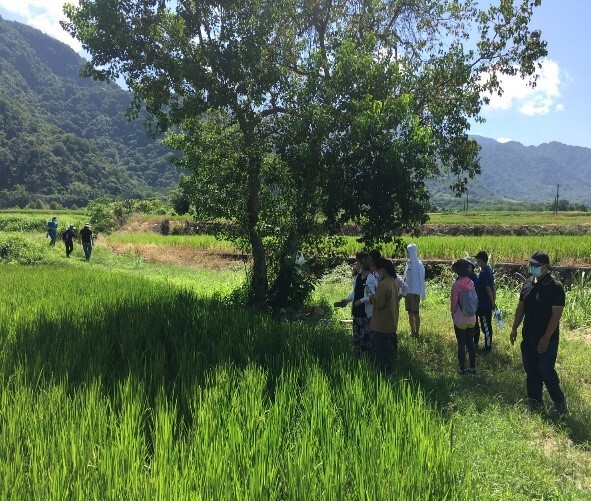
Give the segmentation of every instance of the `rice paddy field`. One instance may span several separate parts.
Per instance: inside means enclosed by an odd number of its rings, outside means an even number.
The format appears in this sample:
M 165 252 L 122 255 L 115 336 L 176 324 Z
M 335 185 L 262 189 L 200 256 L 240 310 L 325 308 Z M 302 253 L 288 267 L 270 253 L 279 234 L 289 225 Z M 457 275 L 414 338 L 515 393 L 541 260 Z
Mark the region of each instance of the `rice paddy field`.
M 78 245 L 68 261 L 62 247 L 48 248 L 43 234 L 4 231 L 0 235 L 0 499 L 397 499 L 503 500 L 550 499 L 585 500 L 591 498 L 591 284 L 584 274 L 568 289 L 557 369 L 569 402 L 570 416 L 559 420 L 546 399 L 547 410 L 535 414 L 525 406 L 525 380 L 518 346 L 509 345 L 508 328 L 495 330 L 493 353 L 477 358 L 477 377 L 467 378 L 456 375 L 455 339 L 448 309 L 451 274 L 429 282 L 421 313 L 421 337 L 411 339 L 403 310 L 399 327 L 400 343 L 395 377 L 382 376 L 367 359 L 352 356 L 347 309 L 327 310 L 325 320 L 286 321 L 240 308 L 229 301 L 229 293 L 245 279 L 245 265 L 229 261 L 212 268 L 198 263 L 148 261 L 141 252 L 143 242 L 132 252 L 114 254 L 101 238 L 87 264 Z M 343 264 L 327 273 L 319 283 L 311 304 L 329 305 L 350 293 L 349 267 Z M 499 282 L 498 302 L 509 326 L 517 300 L 518 284 Z M 162 252 L 175 253 L 180 248 L 158 238 Z M 470 250 L 480 244 L 468 242 Z

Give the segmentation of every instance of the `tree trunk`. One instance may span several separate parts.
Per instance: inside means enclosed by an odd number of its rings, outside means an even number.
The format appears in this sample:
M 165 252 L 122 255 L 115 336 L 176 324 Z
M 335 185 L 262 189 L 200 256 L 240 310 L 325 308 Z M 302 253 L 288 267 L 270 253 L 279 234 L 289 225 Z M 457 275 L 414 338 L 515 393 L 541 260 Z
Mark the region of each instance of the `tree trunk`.
M 267 280 L 267 269 L 265 251 L 262 239 L 257 228 L 259 217 L 260 201 L 259 197 L 260 169 L 259 165 L 253 168 L 249 177 L 249 188 L 247 204 L 248 224 L 249 239 L 252 249 L 253 264 L 251 284 L 250 284 L 254 306 L 258 308 L 262 308 L 266 305 L 268 285 Z

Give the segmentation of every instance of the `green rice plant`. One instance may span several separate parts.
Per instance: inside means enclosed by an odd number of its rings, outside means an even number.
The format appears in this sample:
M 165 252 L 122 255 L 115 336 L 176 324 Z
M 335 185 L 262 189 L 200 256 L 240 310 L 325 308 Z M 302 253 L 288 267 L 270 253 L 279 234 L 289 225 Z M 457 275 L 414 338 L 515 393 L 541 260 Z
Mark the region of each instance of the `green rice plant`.
M 231 252 L 239 252 L 231 242 L 218 240 L 213 236 L 209 235 L 162 235 L 154 233 L 135 233 L 131 234 L 113 234 L 108 237 L 108 242 L 123 244 L 154 245 L 176 247 L 186 247 L 200 249 L 225 249 Z
M 562 318 L 563 324 L 573 329 L 591 325 L 591 278 L 587 273 L 583 271 L 578 276 L 574 283 L 568 289 L 566 295 L 566 302 Z
M 525 263 L 531 254 L 537 250 L 545 250 L 549 255 L 553 265 L 577 263 L 591 263 L 591 235 L 573 237 L 562 235 L 538 236 L 425 236 L 414 238 L 404 238 L 406 243 L 412 242 L 417 244 L 421 258 L 426 259 L 452 260 L 468 256 L 473 256 L 480 250 L 486 250 L 492 258 L 492 262 L 503 263 Z M 359 248 L 359 244 L 354 237 L 348 237 L 344 250 L 349 255 L 354 255 Z M 387 256 L 402 258 L 405 257 L 396 253 L 392 245 L 384 245 L 381 252 Z
M 457 498 L 462 481 L 450 445 L 450 427 L 431 409 L 422 393 L 404 381 L 393 383 L 350 356 L 348 342 L 339 329 L 329 325 L 300 323 L 277 323 L 265 316 L 234 308 L 163 282 L 95 268 L 37 266 L 33 275 L 24 268 L 4 266 L 0 294 L 8 299 L 0 304 L 0 462 L 2 470 L 1 498 L 59 498 L 192 499 L 196 498 L 279 499 L 358 499 L 365 491 L 372 497 Z

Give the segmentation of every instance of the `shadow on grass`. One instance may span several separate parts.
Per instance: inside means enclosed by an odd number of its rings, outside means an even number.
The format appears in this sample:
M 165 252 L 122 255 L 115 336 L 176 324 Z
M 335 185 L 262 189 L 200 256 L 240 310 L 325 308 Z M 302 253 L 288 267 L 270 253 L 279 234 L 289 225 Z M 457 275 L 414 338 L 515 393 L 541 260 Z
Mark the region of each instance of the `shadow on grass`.
M 506 406 L 526 405 L 526 376 L 522 366 L 521 355 L 517 343 L 513 354 L 498 348 L 489 353 L 478 352 L 476 361 L 477 377 L 458 375 L 457 370 L 457 344 L 455 339 L 427 334 L 420 339 L 403 338 L 400 343 L 399 360 L 399 374 L 408 376 L 412 380 L 418 382 L 430 401 L 443 410 L 455 408 L 458 399 L 468 399 L 484 415 L 488 406 L 500 403 Z M 591 440 L 591 429 L 588 425 L 588 418 L 591 414 L 591 407 L 582 398 L 565 390 L 569 403 L 576 404 L 571 406 L 571 412 L 566 418 L 559 418 L 553 409 L 545 390 L 546 409 L 542 411 L 542 417 L 558 429 L 565 430 L 572 441 L 577 444 L 588 444 Z
M 294 323 L 280 322 L 259 314 L 212 299 L 197 298 L 189 292 L 179 291 L 171 294 L 169 290 L 156 298 L 115 298 L 111 304 L 98 301 L 95 309 L 83 312 L 66 312 L 59 316 L 40 315 L 32 321 L 17 324 L 14 336 L 4 342 L 2 371 L 5 382 L 15 373 L 24 371 L 26 383 L 37 388 L 52 384 L 64 385 L 70 393 L 99 379 L 106 395 L 113 400 L 121 382 L 132 377 L 144 385 L 151 406 L 162 391 L 178 406 L 181 415 L 188 418 L 195 387 L 207 385 L 217 366 L 228 366 L 241 370 L 252 364 L 262 367 L 268 373 L 267 396 L 272 400 L 277 380 L 286 367 L 299 368 L 314 361 L 332 378 L 338 377 L 331 369 L 331 360 L 346 357 L 350 351 L 349 341 L 337 327 L 308 322 Z
M 291 323 L 283 322 L 211 299 L 197 298 L 192 293 L 180 291 L 173 294 L 169 292 L 156 297 L 120 299 L 97 305 L 95 309 L 80 313 L 65 313 L 59 317 L 40 316 L 32 323 L 18 323 L 13 339 L 5 341 L 3 371 L 5 381 L 18 370 L 24 371 L 28 383 L 39 387 L 53 383 L 65 384 L 68 391 L 73 392 L 79 387 L 100 380 L 105 391 L 112 400 L 121 382 L 132 376 L 144 385 L 151 406 L 162 391 L 175 402 L 183 419 L 190 419 L 194 387 L 205 385 L 217 366 L 229 365 L 241 370 L 254 363 L 267 371 L 267 395 L 272 401 L 278 378 L 286 367 L 304 367 L 314 361 L 336 384 L 341 375 L 333 366 L 335 358 L 345 359 L 353 371 L 359 362 L 351 355 L 350 336 L 344 334 L 342 327 L 308 323 Z M 499 350 L 477 358 L 478 377 L 460 377 L 456 372 L 456 340 L 428 335 L 419 340 L 402 337 L 398 357 L 398 375 L 419 383 L 430 401 L 442 409 L 453 408 L 456 398 L 469 399 L 483 412 L 494 401 L 512 407 L 525 397 L 525 379 L 520 358 Z M 588 404 L 580 400 L 581 415 L 575 413 L 555 426 L 565 426 L 574 443 L 590 442 L 591 432 L 583 418 L 591 414 Z

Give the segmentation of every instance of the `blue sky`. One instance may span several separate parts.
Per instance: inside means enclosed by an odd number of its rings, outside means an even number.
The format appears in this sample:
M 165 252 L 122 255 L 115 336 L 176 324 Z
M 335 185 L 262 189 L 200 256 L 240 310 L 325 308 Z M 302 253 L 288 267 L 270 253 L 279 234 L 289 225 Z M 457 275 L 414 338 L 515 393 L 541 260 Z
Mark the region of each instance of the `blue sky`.
M 470 132 L 502 141 L 514 140 L 526 145 L 536 145 L 552 141 L 558 141 L 566 144 L 591 148 L 591 128 L 588 121 L 591 116 L 591 66 L 587 61 L 591 48 L 591 43 L 587 33 L 591 12 L 591 0 L 542 0 L 542 5 L 536 10 L 532 27 L 542 30 L 544 40 L 548 42 L 548 57 L 544 60 L 538 83 L 535 89 L 528 88 L 525 83 L 517 78 L 506 79 L 503 83 L 505 91 L 502 98 L 493 97 L 490 105 L 482 111 L 487 123 L 473 125 Z M 3 18 L 23 22 L 41 30 L 80 51 L 80 45 L 69 37 L 60 27 L 58 21 L 63 17 L 61 11 L 64 0 L 0 0 L 0 14 Z M 68 0 L 76 4 L 77 0 Z

